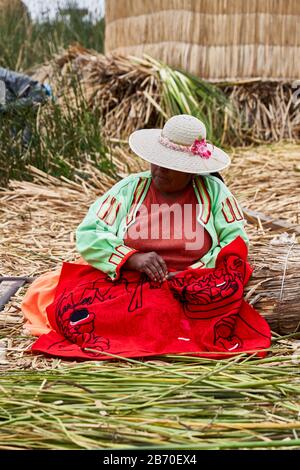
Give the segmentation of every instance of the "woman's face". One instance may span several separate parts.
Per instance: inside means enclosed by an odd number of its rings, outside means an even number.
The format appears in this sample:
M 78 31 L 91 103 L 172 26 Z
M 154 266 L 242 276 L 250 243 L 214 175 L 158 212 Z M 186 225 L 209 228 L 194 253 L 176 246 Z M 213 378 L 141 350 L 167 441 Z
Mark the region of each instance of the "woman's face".
M 193 175 L 189 173 L 182 172 L 169 169 L 153 164 L 151 164 L 151 172 L 153 181 L 157 189 L 165 193 L 170 193 L 179 191 L 184 189 L 188 184 L 191 180 Z

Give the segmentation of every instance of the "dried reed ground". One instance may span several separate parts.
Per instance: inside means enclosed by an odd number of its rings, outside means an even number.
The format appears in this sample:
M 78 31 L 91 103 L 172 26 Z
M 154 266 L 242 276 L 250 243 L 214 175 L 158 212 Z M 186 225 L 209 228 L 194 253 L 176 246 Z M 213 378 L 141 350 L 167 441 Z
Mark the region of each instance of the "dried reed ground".
M 243 365 L 228 361 L 221 362 L 169 356 L 144 362 L 89 362 L 85 365 L 23 353 L 34 338 L 24 335 L 20 301 L 26 289 L 22 288 L 0 315 L 0 369 L 6 372 L 1 378 L 0 395 L 0 448 L 114 448 L 164 446 L 166 448 L 188 446 L 204 448 L 272 448 L 299 447 L 299 386 L 297 342 L 276 337 L 271 356 L 266 360 Z M 0 250 L 2 275 L 38 275 L 56 267 L 64 260 L 73 261 L 77 257 L 74 241 L 74 230 L 95 198 L 114 182 L 105 180 L 105 176 L 95 173 L 92 183 L 60 181 L 35 172 L 35 183 L 13 181 L 9 189 L 2 192 L 0 202 L 2 240 Z M 288 144 L 233 150 L 233 166 L 224 174 L 226 182 L 242 204 L 250 209 L 299 224 L 299 195 L 295 192 L 299 184 L 299 146 Z M 268 244 L 275 234 L 273 230 L 248 225 L 247 230 L 251 239 L 250 253 Z M 143 168 L 138 161 L 130 160 L 134 171 Z M 13 420 L 17 415 L 21 421 L 19 425 Z

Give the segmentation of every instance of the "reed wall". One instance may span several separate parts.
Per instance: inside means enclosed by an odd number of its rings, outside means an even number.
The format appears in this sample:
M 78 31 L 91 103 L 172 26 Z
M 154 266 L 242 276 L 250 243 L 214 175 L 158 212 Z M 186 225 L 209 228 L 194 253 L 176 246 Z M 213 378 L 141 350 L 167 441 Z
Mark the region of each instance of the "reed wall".
M 287 80 L 300 78 L 300 62 L 296 58 L 300 50 L 300 0 L 106 0 L 106 27 L 105 52 L 113 52 L 141 56 L 144 52 L 173 66 L 182 68 L 203 78 L 213 80 L 224 80 L 256 78 L 279 79 Z

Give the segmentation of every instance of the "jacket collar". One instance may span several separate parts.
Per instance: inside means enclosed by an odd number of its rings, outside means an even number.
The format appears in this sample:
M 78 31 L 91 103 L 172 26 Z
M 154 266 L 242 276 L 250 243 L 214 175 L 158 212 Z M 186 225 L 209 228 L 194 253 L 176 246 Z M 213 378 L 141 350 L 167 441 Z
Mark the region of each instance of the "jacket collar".
M 210 220 L 211 210 L 211 199 L 206 186 L 204 177 L 200 175 L 195 175 L 193 179 L 193 187 L 200 206 L 200 213 L 198 217 L 198 222 L 205 226 L 206 226 Z M 126 218 L 126 224 L 127 226 L 132 223 L 135 219 L 135 215 L 139 207 L 143 201 L 146 195 L 152 180 L 152 175 L 150 170 L 138 173 L 139 176 L 137 184 L 134 191 L 131 207 L 129 212 Z

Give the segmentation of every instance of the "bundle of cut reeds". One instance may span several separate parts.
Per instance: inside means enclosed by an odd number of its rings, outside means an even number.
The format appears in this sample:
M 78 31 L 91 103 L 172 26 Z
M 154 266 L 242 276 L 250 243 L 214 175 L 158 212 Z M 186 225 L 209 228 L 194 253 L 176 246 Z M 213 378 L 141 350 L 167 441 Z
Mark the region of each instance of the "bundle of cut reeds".
M 300 389 L 297 358 L 293 344 L 286 340 L 281 340 L 272 347 L 273 356 L 253 361 L 243 355 L 219 362 L 207 359 L 169 355 L 144 361 L 137 359 L 118 361 L 79 364 L 67 363 L 54 359 L 48 367 L 35 365 L 33 370 L 6 371 L 1 374 L 0 415 L 0 448 L 9 450 L 26 449 L 146 449 L 150 450 L 167 449 L 299 449 L 299 395 Z
M 183 72 L 174 70 L 148 56 L 141 58 L 131 56 L 127 57 L 114 54 L 103 55 L 84 48 L 77 44 L 72 46 L 48 63 L 32 72 L 33 78 L 41 82 L 47 82 L 51 84 L 58 103 L 63 106 L 67 95 L 69 103 L 77 104 L 70 82 L 76 78 L 91 109 L 100 108 L 102 113 L 102 133 L 110 141 L 116 145 L 119 141 L 126 143 L 130 133 L 139 128 L 163 127 L 164 121 L 173 115 L 182 113 L 193 114 L 205 122 L 209 137 L 217 141 L 225 140 L 224 126 L 229 114 L 233 119 L 237 119 L 237 113 L 231 111 L 230 103 L 221 89 L 194 76 L 189 76 Z M 46 112 L 46 108 L 40 112 Z
M 103 55 L 83 48 L 77 44 L 70 47 L 59 56 L 33 72 L 33 77 L 40 82 L 49 82 L 53 86 L 53 90 L 58 102 L 62 104 L 67 96 L 70 103 L 76 104 L 76 99 L 69 85 L 74 76 L 78 79 L 88 103 L 91 109 L 100 108 L 102 112 L 102 129 L 103 135 L 112 141 L 120 139 L 126 142 L 130 133 L 139 128 L 163 127 L 165 120 L 175 114 L 186 113 L 195 115 L 205 122 L 209 137 L 219 141 L 224 137 L 223 127 L 225 119 L 230 110 L 230 104 L 223 91 L 195 76 L 189 76 L 183 72 L 174 70 L 148 56 L 143 58 L 122 56 L 114 54 Z M 236 113 L 231 112 L 232 119 L 236 119 Z
M 229 120 L 229 125 L 234 125 L 238 136 L 237 143 L 241 137 L 245 143 L 250 142 L 258 143 L 267 142 L 280 141 L 283 139 L 299 140 L 300 136 L 300 102 L 297 98 L 297 87 L 295 82 L 291 81 L 270 81 L 258 79 L 247 82 L 247 81 L 236 82 L 234 85 L 227 84 L 224 89 L 226 95 L 241 118 L 230 122 Z
M 300 281 L 300 244 L 291 240 L 285 243 L 275 239 L 268 245 L 258 245 L 251 247 L 249 258 L 250 263 L 254 268 L 253 274 L 245 290 L 245 297 L 258 311 L 262 313 L 274 331 L 284 334 L 300 331 L 300 293 L 299 289 Z
M 300 139 L 300 124 L 299 111 L 300 101 L 295 98 L 295 91 L 293 82 L 269 82 L 258 80 L 248 82 L 222 83 L 212 84 L 182 70 L 177 70 L 145 54 L 141 57 L 120 55 L 115 53 L 104 55 L 83 48 L 79 45 L 74 45 L 48 63 L 34 72 L 34 78 L 42 82 L 50 81 L 59 102 L 62 95 L 68 96 L 68 99 L 76 104 L 76 99 L 69 84 L 75 72 L 91 109 L 100 108 L 102 112 L 103 132 L 106 137 L 113 139 L 128 139 L 129 134 L 139 128 L 162 127 L 166 119 L 175 114 L 185 113 L 194 115 L 204 121 L 207 127 L 208 135 L 216 144 L 229 145 L 242 145 L 267 141 L 277 141 L 283 139 Z

